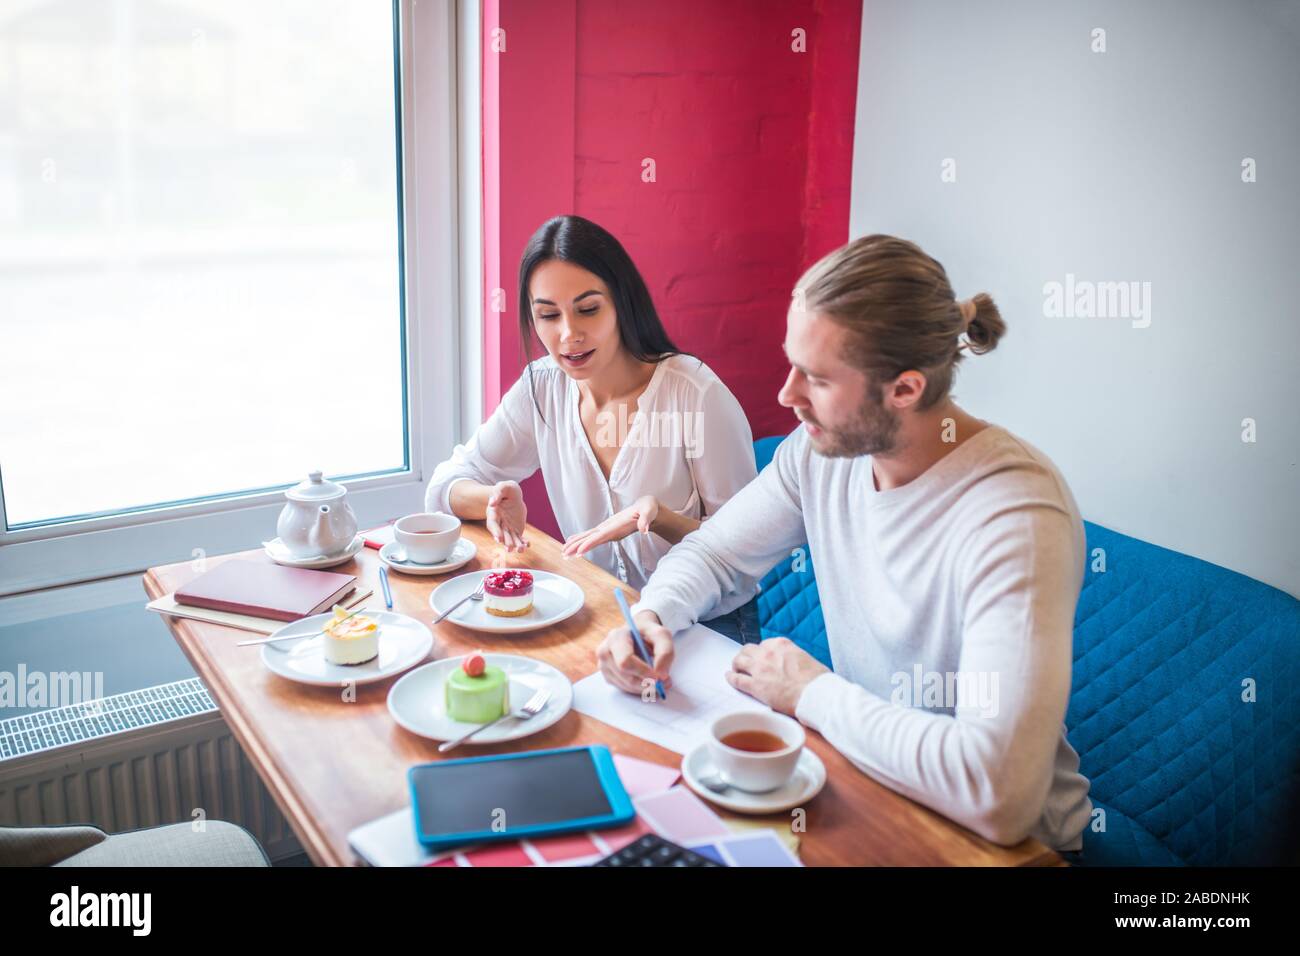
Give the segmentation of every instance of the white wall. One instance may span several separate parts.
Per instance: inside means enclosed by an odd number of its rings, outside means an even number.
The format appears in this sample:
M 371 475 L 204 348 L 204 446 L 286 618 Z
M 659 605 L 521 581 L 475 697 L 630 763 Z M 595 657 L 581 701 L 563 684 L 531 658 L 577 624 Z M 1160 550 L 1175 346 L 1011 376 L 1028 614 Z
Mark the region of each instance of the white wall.
M 968 410 L 1018 433 L 1050 455 L 1067 477 L 1086 519 L 1233 568 L 1300 596 L 1297 359 L 1300 355 L 1300 176 L 1300 2 L 1108 2 L 1076 3 L 865 0 L 850 235 L 884 232 L 914 240 L 944 264 L 960 299 L 985 290 L 995 297 L 1009 326 L 996 352 L 967 359 L 957 381 L 957 400 Z M 1150 325 L 1142 329 L 1126 318 L 1051 318 L 1044 315 L 1044 285 L 1071 273 L 1079 280 L 1151 282 Z M 1257 182 L 1241 182 L 1244 157 L 1257 160 Z M 1257 442 L 1242 442 L 1242 419 L 1257 421 Z M 1106 30 L 1106 53 L 1092 53 L 1092 29 Z M 941 163 L 955 159 L 957 182 L 941 182 Z

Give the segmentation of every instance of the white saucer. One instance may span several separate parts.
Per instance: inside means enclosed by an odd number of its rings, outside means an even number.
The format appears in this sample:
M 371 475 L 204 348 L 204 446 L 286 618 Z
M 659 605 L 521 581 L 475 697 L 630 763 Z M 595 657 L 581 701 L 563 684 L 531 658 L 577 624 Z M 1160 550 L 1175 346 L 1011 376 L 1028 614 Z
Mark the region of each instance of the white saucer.
M 793 775 L 783 786 L 765 793 L 751 793 L 732 787 L 720 794 L 708 789 L 700 780 L 716 774 L 707 743 L 701 743 L 682 758 L 681 769 L 684 782 L 699 796 L 732 811 L 750 814 L 767 814 L 785 811 L 801 805 L 815 797 L 825 785 L 827 775 L 824 765 L 816 754 L 806 747 L 802 751 Z
M 584 606 L 585 594 L 573 580 L 551 572 L 517 568 L 530 571 L 534 578 L 533 607 L 528 613 L 519 617 L 499 617 L 486 612 L 483 601 L 465 601 L 445 621 L 476 630 L 494 633 L 515 633 L 553 625 L 577 613 Z M 439 616 L 458 601 L 474 592 L 483 578 L 494 569 L 471 572 L 448 580 L 433 589 L 428 602 Z
M 260 645 L 263 663 L 276 674 L 290 680 L 312 685 L 337 686 L 350 682 L 365 684 L 385 679 L 408 669 L 424 659 L 433 646 L 432 632 L 425 624 L 409 616 L 389 611 L 366 609 L 361 613 L 379 622 L 379 655 L 374 660 L 358 665 L 340 665 L 325 661 L 322 636 L 296 641 L 286 641 Z M 277 637 L 297 633 L 316 635 L 333 616 L 332 611 L 289 623 L 271 635 Z
M 413 575 L 433 575 L 446 573 L 458 569 L 466 564 L 477 555 L 477 547 L 473 541 L 463 537 L 458 541 L 448 558 L 436 564 L 422 564 L 407 560 L 396 560 L 395 555 L 402 553 L 403 549 L 399 543 L 393 542 L 384 545 L 379 552 L 380 560 L 391 570 Z
M 319 556 L 311 558 L 299 558 L 292 556 L 279 537 L 263 543 L 265 552 L 275 563 L 297 568 L 320 569 L 343 563 L 356 555 L 364 546 L 364 537 L 358 534 L 346 550 L 333 556 Z
M 485 662 L 505 670 L 510 688 L 509 704 L 512 710 L 520 708 L 539 689 L 544 687 L 552 692 L 547 704 L 539 714 L 526 721 L 508 718 L 476 735 L 467 744 L 486 744 L 514 740 L 534 734 L 555 724 L 571 709 L 573 698 L 572 683 L 552 665 L 534 659 L 510 654 L 484 653 Z M 430 663 L 410 672 L 395 683 L 388 695 L 388 709 L 394 720 L 408 731 L 430 739 L 442 741 L 456 739 L 477 725 L 451 719 L 446 713 L 444 684 L 450 671 L 461 666 L 462 657 L 454 656 Z

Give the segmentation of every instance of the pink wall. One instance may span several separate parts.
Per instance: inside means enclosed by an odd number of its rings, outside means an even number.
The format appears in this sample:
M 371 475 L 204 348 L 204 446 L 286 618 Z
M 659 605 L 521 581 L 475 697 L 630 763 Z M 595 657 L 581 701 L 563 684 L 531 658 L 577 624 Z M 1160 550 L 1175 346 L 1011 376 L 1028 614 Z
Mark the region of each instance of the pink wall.
M 523 245 L 540 223 L 554 214 L 572 212 L 599 222 L 623 242 L 647 281 L 666 326 L 680 347 L 702 357 L 738 396 L 756 436 L 788 432 L 795 419 L 774 400 L 786 372 L 781 347 L 790 289 L 806 265 L 847 239 L 851 158 L 862 0 L 487 0 L 484 7 L 485 296 L 499 286 L 506 290 L 506 312 L 488 314 L 485 332 L 485 411 L 492 409 L 520 371 L 515 274 Z M 539 482 L 528 488 L 531 520 L 556 533 Z M 492 52 L 492 27 L 505 28 L 505 53 Z M 792 30 L 806 31 L 806 52 L 793 52 Z M 642 181 L 644 159 L 654 159 L 656 182 Z
M 575 62 L 577 0 L 485 0 L 483 10 L 484 229 L 485 258 L 484 295 L 484 415 L 490 414 L 523 368 L 518 330 L 517 269 L 524 245 L 538 226 L 548 218 L 574 209 Z M 539 473 L 523 484 L 531 522 L 556 537 L 560 537 Z M 493 291 L 504 290 L 504 312 L 493 312 Z M 504 52 L 495 52 L 493 29 L 504 29 Z

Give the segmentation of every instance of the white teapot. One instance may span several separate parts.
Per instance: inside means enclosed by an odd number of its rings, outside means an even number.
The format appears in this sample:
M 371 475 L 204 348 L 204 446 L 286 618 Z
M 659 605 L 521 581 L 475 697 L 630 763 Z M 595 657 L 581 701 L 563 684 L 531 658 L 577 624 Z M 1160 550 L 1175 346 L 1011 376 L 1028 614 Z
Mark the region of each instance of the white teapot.
M 308 479 L 285 491 L 287 501 L 278 518 L 277 532 L 281 541 L 293 557 L 305 559 L 334 555 L 343 552 L 352 544 L 358 529 L 357 519 L 346 499 L 347 489 L 343 485 L 323 479 L 321 470 L 310 472 Z

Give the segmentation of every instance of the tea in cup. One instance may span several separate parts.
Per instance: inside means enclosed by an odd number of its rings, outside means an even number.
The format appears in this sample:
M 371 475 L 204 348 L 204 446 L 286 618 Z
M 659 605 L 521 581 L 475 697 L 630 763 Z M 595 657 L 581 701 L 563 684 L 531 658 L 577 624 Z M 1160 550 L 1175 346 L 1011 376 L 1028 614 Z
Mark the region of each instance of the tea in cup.
M 462 522 L 454 516 L 439 512 L 414 514 L 399 519 L 394 526 L 394 538 L 404 550 L 409 561 L 420 564 L 436 564 L 446 560 L 451 554 L 460 538 Z
M 712 725 L 707 743 L 714 766 L 727 782 L 741 790 L 758 793 L 774 790 L 785 784 L 793 775 L 806 739 L 803 727 L 796 721 L 774 712 L 744 711 L 721 716 Z

